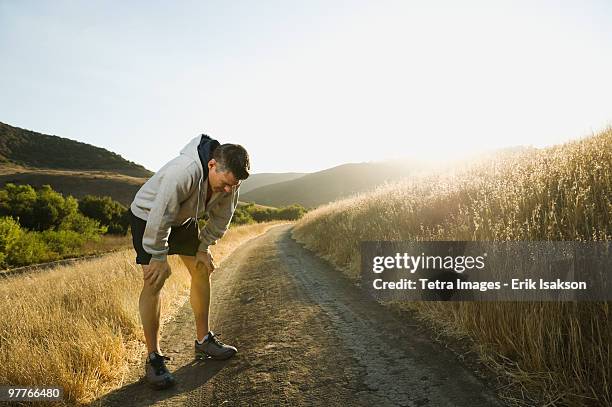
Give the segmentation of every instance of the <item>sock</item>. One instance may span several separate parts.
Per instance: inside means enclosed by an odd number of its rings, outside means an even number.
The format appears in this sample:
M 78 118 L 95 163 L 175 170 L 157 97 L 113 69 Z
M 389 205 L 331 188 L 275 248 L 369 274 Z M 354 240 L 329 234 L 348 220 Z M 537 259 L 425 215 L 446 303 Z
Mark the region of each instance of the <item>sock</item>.
M 197 340 L 198 344 L 202 344 L 208 339 L 209 335 L 207 333 L 204 338 L 201 340 Z

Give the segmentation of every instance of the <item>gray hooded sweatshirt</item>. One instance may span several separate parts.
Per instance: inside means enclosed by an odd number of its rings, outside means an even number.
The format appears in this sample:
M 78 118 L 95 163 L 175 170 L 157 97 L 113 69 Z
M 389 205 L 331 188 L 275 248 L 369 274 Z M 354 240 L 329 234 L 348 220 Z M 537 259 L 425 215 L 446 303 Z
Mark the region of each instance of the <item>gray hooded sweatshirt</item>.
M 169 249 L 168 240 L 171 226 L 178 226 L 189 222 L 196 221 L 207 213 L 209 217 L 204 228 L 199 230 L 200 244 L 198 250 L 206 251 L 210 245 L 214 245 L 226 232 L 238 202 L 239 187 L 233 188 L 231 192 L 214 192 L 206 208 L 208 177 L 204 178 L 204 171 L 197 149 L 202 136 L 198 136 L 193 139 L 181 150 L 180 155 L 166 164 L 147 181 L 136 194 L 130 208 L 134 215 L 147 221 L 142 242 L 144 250 L 156 260 L 165 260 Z

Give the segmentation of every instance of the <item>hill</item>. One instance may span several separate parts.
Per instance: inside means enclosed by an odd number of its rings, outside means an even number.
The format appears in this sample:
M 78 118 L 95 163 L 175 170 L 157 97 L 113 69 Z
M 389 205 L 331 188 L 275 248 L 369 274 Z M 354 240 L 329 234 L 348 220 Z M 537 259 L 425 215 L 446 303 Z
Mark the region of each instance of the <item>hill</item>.
M 299 178 L 260 187 L 245 193 L 241 193 L 241 200 L 248 202 L 279 207 L 297 203 L 311 208 L 357 193 L 367 191 L 387 182 L 397 180 L 408 176 L 422 166 L 418 164 L 413 164 L 402 162 L 374 162 L 372 163 L 358 163 L 346 164 L 310 174 L 305 175 Z
M 27 184 L 39 189 L 42 185 L 48 184 L 55 190 L 65 195 L 71 195 L 77 198 L 81 198 L 86 195 L 109 196 L 125 205 L 129 205 L 140 186 L 146 182 L 146 178 L 133 177 L 121 174 L 99 171 L 83 171 L 55 170 L 28 168 L 13 165 L 5 166 L 0 166 L 0 188 L 7 183 L 13 183 L 18 185 Z
M 391 182 L 433 171 L 442 172 L 446 170 L 455 170 L 469 166 L 476 162 L 490 162 L 494 160 L 508 160 L 520 155 L 538 150 L 528 146 L 514 146 L 475 153 L 471 155 L 446 160 L 442 162 L 423 159 L 406 158 L 389 160 L 382 162 L 369 162 L 344 164 L 314 173 L 307 174 L 297 177 L 298 173 L 272 174 L 258 174 L 254 177 L 262 176 L 262 181 L 269 183 L 245 190 L 242 186 L 240 197 L 242 201 L 278 207 L 299 203 L 308 209 L 353 195 L 371 190 L 387 182 Z M 296 174 L 295 178 L 273 183 L 274 177 L 264 177 L 270 175 L 278 175 L 278 179 Z
M 89 170 L 109 172 L 134 177 L 149 178 L 153 173 L 142 166 L 127 160 L 115 153 L 99 147 L 57 136 L 43 134 L 13 126 L 0 122 L 0 164 L 12 164 L 27 167 L 62 170 Z
M 299 178 L 307 174 L 305 173 L 261 173 L 257 174 L 253 174 L 247 179 L 243 181 L 241 185 L 240 190 L 241 195 L 263 186 L 269 185 L 282 182 L 289 181 Z

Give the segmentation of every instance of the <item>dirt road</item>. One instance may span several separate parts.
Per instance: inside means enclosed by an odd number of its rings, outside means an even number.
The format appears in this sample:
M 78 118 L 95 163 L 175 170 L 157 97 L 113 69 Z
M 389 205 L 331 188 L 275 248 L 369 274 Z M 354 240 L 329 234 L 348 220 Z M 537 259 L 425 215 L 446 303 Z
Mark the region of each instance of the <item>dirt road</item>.
M 211 317 L 212 329 L 226 342 L 238 347 L 238 355 L 229 361 L 193 361 L 194 330 L 192 313 L 188 302 L 173 321 L 166 326 L 162 334 L 163 351 L 174 359 L 168 364 L 180 383 L 176 388 L 164 391 L 151 391 L 141 382 L 130 383 L 95 403 L 103 405 L 230 405 L 303 405 L 450 406 L 492 406 L 501 405 L 490 390 L 468 369 L 461 365 L 454 354 L 434 343 L 416 329 L 414 320 L 395 317 L 387 308 L 371 300 L 337 271 L 291 239 L 289 224 L 272 229 L 262 236 L 243 245 L 214 273 Z M 134 381 L 143 370 L 140 366 L 134 374 Z

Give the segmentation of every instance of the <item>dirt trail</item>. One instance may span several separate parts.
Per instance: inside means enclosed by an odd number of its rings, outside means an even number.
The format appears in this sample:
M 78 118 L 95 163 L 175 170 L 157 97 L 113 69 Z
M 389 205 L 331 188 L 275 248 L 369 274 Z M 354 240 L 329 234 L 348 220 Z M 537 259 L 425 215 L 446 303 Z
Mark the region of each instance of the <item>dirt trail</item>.
M 169 365 L 180 383 L 176 388 L 164 391 L 153 391 L 137 380 L 143 368 L 139 366 L 130 383 L 95 403 L 99 405 L 248 405 L 252 406 L 283 405 L 457 406 L 496 406 L 501 404 L 489 389 L 449 351 L 432 342 L 415 328 L 415 322 L 405 318 L 398 319 L 386 308 L 370 299 L 327 263 L 303 248 L 290 238 L 290 224 L 272 228 L 263 236 L 243 244 L 214 274 L 211 316 L 212 328 L 226 342 L 237 346 L 239 353 L 229 361 L 193 361 L 193 317 L 188 303 L 181 309 L 176 318 L 166 326 L 162 334 L 162 350 L 173 359 Z

